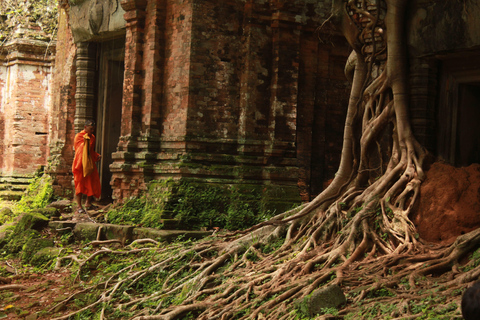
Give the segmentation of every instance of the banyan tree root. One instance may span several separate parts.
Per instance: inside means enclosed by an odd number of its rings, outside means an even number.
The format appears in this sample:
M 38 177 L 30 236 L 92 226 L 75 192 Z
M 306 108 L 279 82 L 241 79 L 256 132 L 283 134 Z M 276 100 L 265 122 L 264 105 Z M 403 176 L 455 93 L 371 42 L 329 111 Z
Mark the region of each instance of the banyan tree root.
M 353 49 L 346 68 L 347 78 L 353 79 L 345 126 L 341 161 L 335 179 L 324 191 L 308 204 L 281 214 L 248 230 L 210 239 L 182 249 L 176 248 L 176 254 L 151 263 L 148 267 L 126 269 L 109 279 L 98 301 L 89 307 L 102 306 L 102 318 L 106 309 L 127 312 L 135 320 L 158 319 L 180 319 L 189 316 L 199 319 L 294 319 L 293 306 L 325 283 L 336 283 L 347 291 L 349 302 L 341 312 L 342 316 L 361 309 L 355 302 L 374 297 L 386 304 L 390 301 L 397 301 L 391 311 L 392 317 L 417 318 L 418 311 L 407 301 L 433 295 L 418 288 L 426 286 L 436 288 L 446 296 L 445 305 L 458 302 L 459 290 L 480 276 L 480 269 L 475 264 L 462 267 L 462 260 L 479 246 L 480 230 L 459 237 L 451 247 L 435 247 L 422 243 L 409 217 L 425 176 L 423 169 L 427 156 L 426 150 L 416 141 L 410 126 L 408 111 L 407 62 L 404 29 L 406 0 L 334 0 L 331 21 L 341 29 Z M 152 275 L 159 288 L 152 293 L 143 296 L 137 288 L 141 282 Z M 98 251 L 108 255 L 114 252 Z

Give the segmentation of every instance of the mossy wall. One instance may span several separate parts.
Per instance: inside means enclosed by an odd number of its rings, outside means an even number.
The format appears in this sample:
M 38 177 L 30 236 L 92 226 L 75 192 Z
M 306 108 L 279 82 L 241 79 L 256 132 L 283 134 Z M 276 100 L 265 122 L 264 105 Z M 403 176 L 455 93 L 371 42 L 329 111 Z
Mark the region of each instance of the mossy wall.
M 177 220 L 177 227 L 184 229 L 198 229 L 202 228 L 211 229 L 216 227 L 230 230 L 245 229 L 274 215 L 285 211 L 299 204 L 301 200 L 297 188 L 289 186 L 283 186 L 244 184 L 201 183 L 197 181 L 187 179 L 171 180 L 153 181 L 148 184 L 148 191 L 139 198 L 132 198 L 128 200 L 121 206 L 107 214 L 108 221 L 114 223 L 125 223 L 141 225 L 149 227 L 164 227 L 172 219 Z

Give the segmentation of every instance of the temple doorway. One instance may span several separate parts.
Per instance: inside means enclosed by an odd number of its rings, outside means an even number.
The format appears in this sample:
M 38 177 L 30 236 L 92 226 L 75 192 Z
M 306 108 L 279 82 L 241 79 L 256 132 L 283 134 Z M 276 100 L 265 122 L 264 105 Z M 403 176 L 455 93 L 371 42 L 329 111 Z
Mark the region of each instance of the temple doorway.
M 456 55 L 451 59 L 443 61 L 442 66 L 441 86 L 438 111 L 437 114 L 437 155 L 456 167 L 467 166 L 474 163 L 480 163 L 480 61 L 479 63 L 480 53 L 468 53 L 468 55 Z
M 123 37 L 118 39 L 102 42 L 99 49 L 98 90 L 97 129 L 96 128 L 97 140 L 97 144 L 96 149 L 102 156 L 99 166 L 99 171 L 102 188 L 102 199 L 110 199 L 112 194 L 112 189 L 110 185 L 111 175 L 109 167 L 113 161 L 112 155 L 116 150 L 120 136 L 122 112 L 123 82 L 124 74 L 125 39 Z

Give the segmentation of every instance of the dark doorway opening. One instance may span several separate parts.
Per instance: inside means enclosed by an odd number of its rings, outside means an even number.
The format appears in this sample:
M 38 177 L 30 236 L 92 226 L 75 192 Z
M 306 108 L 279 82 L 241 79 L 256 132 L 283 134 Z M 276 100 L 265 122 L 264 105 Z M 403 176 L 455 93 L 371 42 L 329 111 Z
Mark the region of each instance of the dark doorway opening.
M 474 163 L 480 163 L 480 61 L 480 54 L 469 53 L 467 57 L 457 55 L 451 59 L 443 61 L 439 102 L 437 112 L 437 155 L 449 163 L 458 167 L 467 166 Z
M 122 112 L 123 84 L 124 70 L 125 38 L 121 38 L 112 40 L 101 43 L 99 53 L 99 83 L 98 98 L 97 121 L 97 149 L 102 156 L 101 161 L 99 165 L 100 177 L 102 188 L 102 199 L 111 199 L 112 189 L 110 185 L 111 175 L 109 167 L 113 162 L 112 155 L 116 150 L 120 135 Z
M 455 166 L 467 166 L 473 163 L 480 163 L 480 83 L 468 84 L 459 84 L 458 114 L 455 156 Z

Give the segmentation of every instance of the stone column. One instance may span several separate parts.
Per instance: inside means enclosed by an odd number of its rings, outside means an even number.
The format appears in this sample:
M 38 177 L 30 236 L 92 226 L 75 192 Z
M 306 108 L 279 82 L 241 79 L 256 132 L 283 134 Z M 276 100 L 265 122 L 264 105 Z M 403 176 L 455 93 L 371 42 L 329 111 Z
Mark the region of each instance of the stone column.
M 162 0 L 158 1 L 151 1 L 146 9 L 145 34 L 145 40 L 143 62 L 145 71 L 144 88 L 144 100 L 142 116 L 142 133 L 147 136 L 159 136 L 160 118 L 160 110 L 162 106 L 162 101 L 164 88 L 165 52 L 165 31 L 166 9 L 165 1 Z
M 145 102 L 145 97 L 144 84 L 145 80 L 144 59 L 145 24 L 147 0 L 121 0 L 121 6 L 125 10 L 124 19 L 126 20 L 125 67 L 123 89 L 121 135 L 117 150 L 112 156 L 114 162 L 109 166 L 112 173 L 112 179 L 110 183 L 113 191 L 112 196 L 113 199 L 123 199 L 130 196 L 138 195 L 141 191 L 145 189 L 143 161 L 139 144 L 142 126 L 142 107 Z
M 270 54 L 264 54 L 272 51 L 271 45 L 271 39 L 269 34 L 270 22 L 270 7 L 269 3 L 260 3 L 254 0 L 248 0 L 245 4 L 244 12 L 243 33 L 241 41 L 244 43 L 242 53 L 244 66 L 241 71 L 240 76 L 240 92 L 238 130 L 238 152 L 242 155 L 263 155 L 268 134 L 267 124 L 267 120 L 269 112 L 269 97 L 271 78 L 271 62 L 273 59 Z
M 121 7 L 125 10 L 126 30 L 125 66 L 122 112 L 122 121 L 121 134 L 123 137 L 130 136 L 136 136 L 140 133 L 142 117 L 141 113 L 144 100 L 144 90 L 143 86 L 144 80 L 144 72 L 143 68 L 145 21 L 146 14 L 145 9 L 147 4 L 147 0 L 121 0 Z
M 95 90 L 96 44 L 92 42 L 83 42 L 77 44 L 76 75 L 76 90 L 75 97 L 76 107 L 74 123 L 75 133 L 77 133 L 83 130 L 85 119 L 94 119 L 95 102 Z
M 267 179 L 288 181 L 292 184 L 296 182 L 298 177 L 295 146 L 297 130 L 296 126 L 300 53 L 300 27 L 295 21 L 295 17 L 289 12 L 285 12 L 279 9 L 272 16 L 271 26 L 272 34 L 272 74 L 270 98 L 270 107 L 268 119 L 268 140 L 265 152 L 268 164 L 273 164 L 283 170 L 266 171 Z

